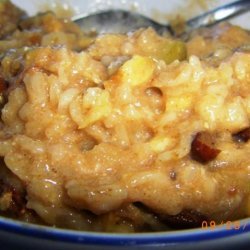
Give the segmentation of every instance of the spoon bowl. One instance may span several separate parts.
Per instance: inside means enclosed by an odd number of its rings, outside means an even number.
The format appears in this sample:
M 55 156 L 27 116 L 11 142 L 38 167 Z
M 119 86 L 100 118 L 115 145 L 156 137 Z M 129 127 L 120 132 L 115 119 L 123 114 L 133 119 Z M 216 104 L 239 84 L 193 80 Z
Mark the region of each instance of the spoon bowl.
M 85 16 L 80 15 L 72 18 L 73 21 L 80 25 L 83 30 L 87 32 L 96 32 L 100 34 L 107 33 L 127 33 L 135 30 L 141 28 L 151 27 L 155 29 L 158 33 L 163 34 L 161 33 L 167 32 L 174 33 L 169 25 L 162 25 L 147 17 L 137 13 L 119 9 L 115 9 L 113 10 L 109 10 L 95 13 L 91 15 Z

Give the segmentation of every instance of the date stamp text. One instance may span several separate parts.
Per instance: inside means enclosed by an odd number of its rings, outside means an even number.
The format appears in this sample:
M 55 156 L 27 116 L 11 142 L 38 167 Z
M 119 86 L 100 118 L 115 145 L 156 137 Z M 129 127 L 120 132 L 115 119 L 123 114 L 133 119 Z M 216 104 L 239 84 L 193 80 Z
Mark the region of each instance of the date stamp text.
M 202 229 L 213 230 L 220 226 L 220 227 L 224 227 L 227 230 L 244 230 L 249 226 L 249 222 L 235 221 L 224 221 L 218 222 L 212 221 L 214 220 L 208 221 L 204 220 L 201 225 L 201 227 Z

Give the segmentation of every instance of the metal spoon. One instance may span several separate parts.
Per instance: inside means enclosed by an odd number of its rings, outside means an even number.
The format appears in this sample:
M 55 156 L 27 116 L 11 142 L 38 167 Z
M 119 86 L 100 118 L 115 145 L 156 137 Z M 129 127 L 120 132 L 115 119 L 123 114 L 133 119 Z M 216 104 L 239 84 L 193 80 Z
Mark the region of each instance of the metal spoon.
M 133 31 L 140 28 L 152 27 L 160 34 L 165 32 L 169 32 L 173 35 L 177 35 L 170 25 L 161 24 L 149 18 L 134 12 L 127 11 L 118 9 L 108 10 L 89 15 L 78 15 L 73 17 L 72 21 L 76 22 L 84 31 L 89 32 L 94 31 L 101 34 L 106 33 L 125 33 Z M 250 10 L 250 0 L 241 0 L 228 4 L 207 12 L 188 21 L 186 23 L 185 33 L 193 30 L 197 28 L 206 26 L 210 26 Z

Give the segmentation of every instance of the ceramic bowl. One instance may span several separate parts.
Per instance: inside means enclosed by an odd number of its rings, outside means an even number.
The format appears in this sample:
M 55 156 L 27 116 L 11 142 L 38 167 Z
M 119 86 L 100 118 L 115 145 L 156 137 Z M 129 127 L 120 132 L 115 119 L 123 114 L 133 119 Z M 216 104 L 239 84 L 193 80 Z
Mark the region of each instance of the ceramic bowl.
M 209 228 L 205 227 L 198 229 L 182 230 L 167 232 L 155 233 L 121 234 L 100 233 L 86 232 L 81 232 L 70 230 L 57 229 L 52 227 L 41 226 L 24 223 L 13 220 L 0 217 L 0 242 L 1 250 L 10 249 L 27 250 L 31 249 L 42 250 L 71 250 L 75 249 L 88 250 L 113 250 L 117 249 L 130 250 L 149 250 L 153 249 L 157 250 L 170 249 L 180 250 L 191 249 L 224 249 L 231 250 L 235 249 L 248 250 L 250 245 L 250 219 L 241 220 L 236 224 L 232 222 L 224 225 L 215 225 Z

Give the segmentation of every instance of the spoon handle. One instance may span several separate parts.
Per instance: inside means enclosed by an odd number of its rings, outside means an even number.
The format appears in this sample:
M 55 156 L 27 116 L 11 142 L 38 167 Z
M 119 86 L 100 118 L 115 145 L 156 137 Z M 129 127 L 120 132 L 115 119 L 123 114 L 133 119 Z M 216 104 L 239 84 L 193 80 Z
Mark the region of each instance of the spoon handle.
M 221 6 L 211 11 L 206 12 L 206 13 L 194 18 L 189 20 L 186 24 L 188 29 L 193 29 L 205 26 L 210 26 L 227 19 L 240 14 L 246 12 L 250 10 L 250 0 L 239 0 L 226 5 Z

